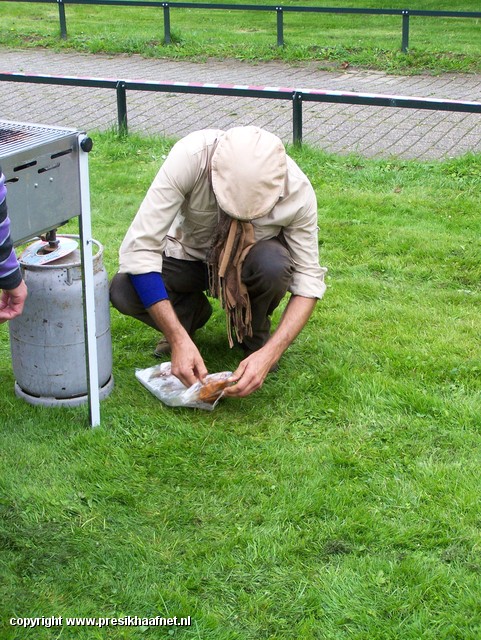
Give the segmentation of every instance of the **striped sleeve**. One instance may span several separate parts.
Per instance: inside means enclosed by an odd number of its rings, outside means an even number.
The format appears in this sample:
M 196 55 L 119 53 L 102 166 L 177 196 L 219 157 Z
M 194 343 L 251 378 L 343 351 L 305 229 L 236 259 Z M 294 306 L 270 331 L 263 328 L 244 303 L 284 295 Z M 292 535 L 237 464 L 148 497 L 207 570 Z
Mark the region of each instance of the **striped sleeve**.
M 14 251 L 10 233 L 10 222 L 7 209 L 5 180 L 0 167 L 0 289 L 13 289 L 20 285 L 22 278 L 18 262 Z

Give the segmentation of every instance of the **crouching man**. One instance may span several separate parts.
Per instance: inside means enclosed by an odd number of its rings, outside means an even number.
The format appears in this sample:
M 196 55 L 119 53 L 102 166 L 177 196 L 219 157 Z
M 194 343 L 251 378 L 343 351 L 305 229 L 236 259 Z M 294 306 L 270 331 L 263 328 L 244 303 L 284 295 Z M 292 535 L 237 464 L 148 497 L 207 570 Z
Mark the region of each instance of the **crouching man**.
M 171 353 L 172 371 L 187 387 L 202 379 L 209 373 L 193 340 L 195 332 L 207 322 L 213 310 L 207 296 L 218 297 L 226 312 L 228 340 L 231 348 L 236 340 L 245 353 L 232 377 L 233 385 L 226 389 L 225 396 L 236 397 L 247 396 L 261 386 L 269 372 L 275 369 L 280 358 L 306 324 L 317 302 L 325 292 L 324 276 L 326 269 L 319 266 L 316 195 L 308 179 L 286 152 L 280 139 L 266 130 L 249 126 L 222 130 L 203 130 L 190 134 L 175 144 L 151 185 L 121 245 L 119 271 L 111 282 L 111 303 L 122 313 L 134 317 L 164 334 L 156 349 L 156 355 Z M 291 295 L 277 328 L 271 335 L 271 315 L 287 292 Z

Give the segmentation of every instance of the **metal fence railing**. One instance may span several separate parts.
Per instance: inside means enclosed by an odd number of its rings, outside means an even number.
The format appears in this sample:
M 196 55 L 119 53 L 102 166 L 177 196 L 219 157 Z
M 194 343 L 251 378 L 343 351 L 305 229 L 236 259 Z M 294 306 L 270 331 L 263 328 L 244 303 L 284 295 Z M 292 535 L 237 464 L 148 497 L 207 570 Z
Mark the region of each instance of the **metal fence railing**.
M 292 104 L 292 139 L 294 144 L 301 144 L 303 135 L 303 102 L 343 104 L 457 112 L 481 114 L 481 102 L 453 100 L 350 92 L 307 89 L 260 87 L 249 87 L 233 85 L 217 85 L 208 83 L 165 82 L 52 76 L 48 75 L 30 75 L 19 73 L 9 73 L 1 72 L 0 82 L 30 83 L 104 89 L 110 89 L 116 92 L 117 118 L 118 133 L 122 135 L 128 133 L 127 91 L 139 91 L 220 96 L 231 96 L 249 98 L 258 98 L 287 101 Z
M 401 49 L 404 53 L 408 53 L 409 45 L 410 18 L 414 16 L 454 18 L 481 18 L 481 12 L 470 12 L 433 10 L 393 9 L 349 8 L 279 5 L 223 4 L 217 4 L 197 2 L 167 2 L 151 0 L 0 0 L 3 2 L 8 1 L 38 3 L 54 3 L 58 5 L 61 39 L 67 39 L 67 27 L 65 6 L 69 4 L 74 5 L 101 5 L 147 7 L 163 8 L 164 34 L 164 44 L 170 44 L 172 40 L 171 33 L 171 10 L 181 8 L 211 10 L 250 11 L 261 11 L 275 13 L 277 22 L 277 46 L 284 46 L 284 14 L 289 12 L 308 13 L 353 14 L 400 16 L 402 20 L 402 28 Z

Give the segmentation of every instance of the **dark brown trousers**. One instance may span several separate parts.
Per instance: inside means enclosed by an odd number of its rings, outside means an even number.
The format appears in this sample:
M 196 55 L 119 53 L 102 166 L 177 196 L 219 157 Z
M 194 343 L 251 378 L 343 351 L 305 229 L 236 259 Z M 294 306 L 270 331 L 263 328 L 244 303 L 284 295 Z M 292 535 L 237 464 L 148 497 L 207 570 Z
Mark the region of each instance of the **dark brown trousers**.
M 271 322 L 270 317 L 286 293 L 292 277 L 294 266 L 289 253 L 282 241 L 276 238 L 257 242 L 246 257 L 242 270 L 242 280 L 247 288 L 251 300 L 253 336 L 244 338 L 243 346 L 247 349 L 253 351 L 262 347 L 269 338 Z M 211 306 L 206 294 L 208 287 L 208 276 L 206 264 L 200 261 L 181 260 L 164 256 L 162 276 L 171 302 L 182 325 L 191 336 L 208 321 L 211 313 Z M 117 273 L 112 280 L 110 287 L 110 298 L 113 306 L 122 313 L 133 317 L 152 327 L 157 328 L 150 316 L 141 303 L 128 275 Z

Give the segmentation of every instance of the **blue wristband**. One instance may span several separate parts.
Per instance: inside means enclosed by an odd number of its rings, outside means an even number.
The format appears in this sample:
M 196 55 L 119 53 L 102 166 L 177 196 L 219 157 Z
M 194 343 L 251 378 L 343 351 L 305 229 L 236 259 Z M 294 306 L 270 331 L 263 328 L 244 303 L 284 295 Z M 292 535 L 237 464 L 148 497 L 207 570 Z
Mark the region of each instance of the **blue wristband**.
M 134 275 L 135 274 L 129 274 L 130 280 L 144 307 L 148 308 L 157 302 L 168 299 L 168 294 L 161 274 L 157 272 L 148 272 L 150 273 Z

